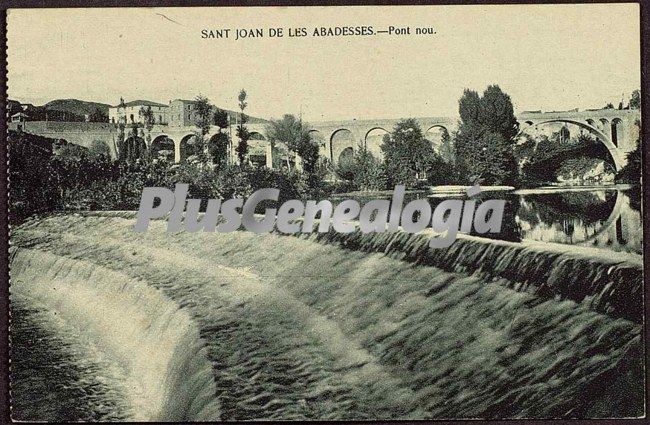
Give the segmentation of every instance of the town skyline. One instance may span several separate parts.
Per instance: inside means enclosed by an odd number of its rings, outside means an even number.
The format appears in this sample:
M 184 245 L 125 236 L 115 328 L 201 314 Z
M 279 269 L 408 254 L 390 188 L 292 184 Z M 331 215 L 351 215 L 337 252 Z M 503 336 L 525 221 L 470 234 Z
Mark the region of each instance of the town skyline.
M 610 109 L 604 106 L 589 108 L 551 109 L 547 110 L 541 109 L 518 110 L 515 108 L 515 115 L 519 115 L 531 113 L 553 113 L 576 112 L 597 111 Z M 51 102 L 63 100 L 80 101 L 90 103 L 98 103 L 108 105 L 109 108 L 114 109 L 119 107 L 119 102 L 114 104 L 101 102 L 94 99 L 60 98 L 54 99 L 48 99 L 41 103 L 26 102 L 21 99 L 10 98 L 9 100 L 18 102 L 22 105 L 31 105 L 37 107 L 41 107 Z M 180 100 L 193 102 L 196 100 L 188 95 L 182 98 L 171 99 L 166 102 L 162 101 L 140 98 L 131 100 L 123 99 L 126 104 L 139 104 L 143 101 L 142 106 L 146 106 L 146 102 L 159 105 L 169 107 L 171 102 Z M 315 122 L 342 121 L 357 120 L 361 121 L 368 120 L 388 120 L 406 117 L 402 116 L 380 116 L 378 117 L 341 117 L 337 119 L 308 120 Z M 425 115 L 413 116 L 410 118 L 430 118 L 434 117 L 455 118 L 459 117 L 458 112 L 448 115 Z M 255 114 L 251 114 L 247 112 L 246 115 L 256 118 L 267 120 L 278 119 L 284 114 L 268 117 Z M 237 113 L 240 113 L 235 106 L 228 108 L 216 103 L 209 99 L 214 107 Z M 630 99 L 629 92 L 623 100 L 623 109 L 628 109 L 628 104 Z M 608 102 L 614 104 L 613 109 L 618 109 L 618 105 L 613 102 Z M 294 114 L 287 112 L 289 114 L 299 116 L 300 114 Z

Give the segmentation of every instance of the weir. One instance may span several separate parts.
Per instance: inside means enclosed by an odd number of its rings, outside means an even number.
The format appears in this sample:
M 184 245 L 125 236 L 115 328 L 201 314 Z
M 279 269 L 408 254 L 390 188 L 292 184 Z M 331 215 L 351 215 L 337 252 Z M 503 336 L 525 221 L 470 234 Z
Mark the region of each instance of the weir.
M 185 312 L 157 291 L 143 283 L 93 264 L 34 250 L 15 248 L 11 250 L 11 301 L 40 306 L 70 325 L 77 326 L 79 333 L 94 343 L 100 351 L 122 371 L 125 381 L 121 383 L 126 390 L 126 397 L 130 402 L 130 411 L 126 412 L 130 420 L 145 421 L 219 420 L 219 406 L 214 397 L 215 388 L 211 375 L 211 365 L 206 361 L 204 349 L 196 328 Z
M 430 249 L 428 245 L 431 232 L 423 232 L 415 235 L 401 232 L 376 233 L 364 234 L 358 231 L 346 234 L 331 231 L 323 234 L 314 233 L 303 237 L 323 243 L 332 243 L 347 249 L 381 253 L 417 264 L 434 266 L 447 271 L 469 274 L 476 273 L 488 280 L 502 278 L 507 280 L 509 286 L 519 290 L 530 289 L 538 296 L 552 298 L 557 296 L 579 302 L 585 301 L 594 310 L 641 324 L 643 320 L 643 298 L 644 294 L 642 262 L 631 259 L 632 255 L 600 251 L 595 249 L 530 243 L 525 244 L 461 235 L 448 249 Z
M 291 236 L 240 231 L 229 233 L 167 233 L 164 220 L 152 221 L 149 232 L 134 233 L 135 211 L 55 216 L 27 222 L 12 232 L 12 242 L 23 255 L 21 267 L 12 266 L 12 281 L 17 269 L 31 280 L 57 279 L 58 285 L 66 285 L 67 275 L 48 274 L 40 253 L 69 258 L 147 285 L 181 308 L 197 328 L 206 347 L 222 419 L 300 419 L 597 417 L 601 415 L 640 416 L 643 412 L 643 387 L 641 325 L 642 269 L 640 259 L 594 254 L 583 249 L 564 251 L 549 245 L 525 245 L 463 236 L 447 249 L 428 249 L 429 235 L 332 233 Z M 69 292 L 73 294 L 92 282 L 73 279 Z

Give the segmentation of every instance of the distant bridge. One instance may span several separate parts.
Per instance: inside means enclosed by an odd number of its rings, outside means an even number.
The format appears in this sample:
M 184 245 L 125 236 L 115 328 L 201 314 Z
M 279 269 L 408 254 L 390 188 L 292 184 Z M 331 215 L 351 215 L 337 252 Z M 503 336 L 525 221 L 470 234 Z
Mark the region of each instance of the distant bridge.
M 635 149 L 636 141 L 639 136 L 639 129 L 634 123 L 641 118 L 639 110 L 628 110 L 602 109 L 600 110 L 548 112 L 525 112 L 517 115 L 521 133 L 533 133 L 542 126 L 550 125 L 558 129 L 567 124 L 575 125 L 588 132 L 606 146 L 612 157 L 617 171 L 625 165 L 627 153 Z
M 536 112 L 525 112 L 517 115 L 521 133 L 533 133 L 545 125 L 558 128 L 569 124 L 576 125 L 593 135 L 605 145 L 611 154 L 618 171 L 626 162 L 626 154 L 634 149 L 639 132 L 634 123 L 640 118 L 640 110 L 631 110 L 602 109 L 590 111 Z M 392 130 L 399 119 L 352 120 L 315 122 L 310 123 L 309 131 L 321 145 L 321 155 L 328 158 L 332 163 L 337 163 L 342 156 L 353 152 L 361 146 L 365 147 L 376 155 L 381 156 L 381 144 L 384 135 Z M 112 155 L 117 156 L 118 125 L 106 123 L 28 121 L 23 123 L 11 123 L 10 128 L 15 129 L 20 125 L 25 132 L 66 141 L 88 147 L 95 140 L 102 140 L 110 147 Z M 195 135 L 196 127 L 178 127 L 163 125 L 155 125 L 151 132 L 151 145 L 159 149 L 173 150 L 175 162 L 182 161 L 189 151 L 187 147 Z M 450 134 L 457 130 L 458 117 L 427 117 L 416 119 L 426 137 L 437 147 L 444 132 Z M 264 145 L 265 161 L 268 167 L 273 165 L 270 144 L 266 142 L 267 132 L 265 124 L 247 124 L 253 138 L 253 144 Z M 237 142 L 234 126 L 228 131 L 235 146 Z M 213 126 L 207 138 L 214 137 L 219 130 Z M 145 130 L 139 129 L 139 137 L 145 138 Z M 125 138 L 132 137 L 128 127 L 125 131 Z

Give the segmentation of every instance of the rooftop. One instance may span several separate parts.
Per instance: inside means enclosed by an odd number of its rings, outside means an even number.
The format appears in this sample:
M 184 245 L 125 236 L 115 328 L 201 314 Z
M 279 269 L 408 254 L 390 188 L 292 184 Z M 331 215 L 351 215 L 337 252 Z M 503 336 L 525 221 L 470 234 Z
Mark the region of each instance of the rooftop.
M 146 100 L 136 100 L 128 102 L 125 102 L 124 106 L 128 107 L 141 106 L 152 106 L 163 107 L 167 107 L 168 105 L 163 104 Z M 118 107 L 121 105 L 118 105 L 114 107 Z

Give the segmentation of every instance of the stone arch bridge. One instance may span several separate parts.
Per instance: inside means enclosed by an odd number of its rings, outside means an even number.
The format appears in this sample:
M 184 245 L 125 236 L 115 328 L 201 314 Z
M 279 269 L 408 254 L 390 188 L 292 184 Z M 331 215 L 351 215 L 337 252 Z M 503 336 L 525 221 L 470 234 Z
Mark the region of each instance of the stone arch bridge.
M 604 144 L 611 154 L 617 170 L 625 164 L 627 153 L 635 148 L 639 131 L 634 122 L 640 118 L 639 110 L 625 110 L 603 109 L 605 110 L 552 112 L 525 112 L 517 115 L 521 133 L 533 133 L 543 127 L 547 126 L 559 128 L 569 125 L 574 125 L 590 133 Z M 384 134 L 389 133 L 400 119 L 376 119 L 374 120 L 355 120 L 311 122 L 309 130 L 313 137 L 321 143 L 321 155 L 336 164 L 343 155 L 349 154 L 364 146 L 376 155 L 381 156 L 380 147 Z M 10 128 L 15 129 L 19 126 L 26 132 L 66 141 L 88 147 L 96 140 L 105 142 L 109 147 L 113 156 L 117 156 L 118 129 L 116 125 L 105 123 L 28 121 L 23 123 L 10 123 Z M 173 153 L 174 161 L 179 162 L 189 155 L 196 128 L 155 125 L 151 131 L 150 145 Z M 436 146 L 445 132 L 450 134 L 457 130 L 458 117 L 428 117 L 416 119 L 426 137 Z M 266 124 L 247 124 L 255 144 L 263 146 L 266 165 L 272 167 L 272 152 L 267 139 Z M 235 127 L 226 130 L 236 146 Z M 206 138 L 212 138 L 217 134 L 218 130 L 214 126 Z M 145 139 L 145 131 L 140 128 L 138 137 Z M 130 136 L 128 127 L 125 138 Z
M 639 129 L 635 124 L 640 118 L 640 110 L 633 110 L 602 109 L 598 110 L 550 112 L 525 112 L 518 115 L 520 133 L 534 134 L 544 127 L 549 127 L 559 130 L 570 125 L 579 127 L 581 131 L 588 132 L 606 146 L 613 159 L 616 170 L 620 170 L 627 162 L 626 157 L 628 153 L 636 148 L 636 142 L 639 135 Z

